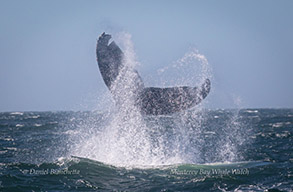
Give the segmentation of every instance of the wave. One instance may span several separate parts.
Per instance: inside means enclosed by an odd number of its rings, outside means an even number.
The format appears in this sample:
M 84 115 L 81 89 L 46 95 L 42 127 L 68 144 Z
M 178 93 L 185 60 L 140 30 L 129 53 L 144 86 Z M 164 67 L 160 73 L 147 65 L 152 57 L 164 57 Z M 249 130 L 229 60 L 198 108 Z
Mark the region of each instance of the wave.
M 224 187 L 223 182 L 237 188 L 242 183 L 263 173 L 264 166 L 268 170 L 274 163 L 259 161 L 233 162 L 222 162 L 207 164 L 175 164 L 171 165 L 141 166 L 135 166 L 119 167 L 86 158 L 78 157 L 73 156 L 69 158 L 61 158 L 55 162 L 36 164 L 19 163 L 1 164 L 0 166 L 3 171 L 1 176 L 2 185 L 2 189 L 8 191 L 28 189 L 33 190 L 40 190 L 44 189 L 56 191 L 94 191 L 99 190 L 103 191 L 114 190 L 158 190 L 191 190 L 204 188 L 216 191 Z

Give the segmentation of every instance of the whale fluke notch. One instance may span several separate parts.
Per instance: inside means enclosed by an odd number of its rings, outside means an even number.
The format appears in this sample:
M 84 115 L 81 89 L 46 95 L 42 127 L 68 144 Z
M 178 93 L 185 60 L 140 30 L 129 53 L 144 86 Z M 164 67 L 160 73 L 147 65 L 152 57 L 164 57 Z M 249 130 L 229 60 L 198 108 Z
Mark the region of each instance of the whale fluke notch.
M 204 83 L 199 87 L 190 87 L 186 86 L 176 87 L 161 88 L 155 87 L 145 87 L 141 78 L 136 70 L 123 65 L 123 60 L 124 54 L 113 40 L 109 45 L 109 40 L 111 39 L 111 35 L 103 33 L 99 38 L 97 42 L 96 52 L 98 65 L 102 76 L 104 81 L 106 85 L 113 94 L 115 93 L 112 89 L 113 83 L 117 78 L 122 68 L 124 67 L 128 70 L 130 70 L 135 73 L 136 89 L 136 99 L 135 103 L 140 110 L 142 114 L 151 115 L 164 115 L 182 111 L 192 107 L 200 103 L 207 96 L 210 91 L 211 83 L 209 79 L 206 79 Z

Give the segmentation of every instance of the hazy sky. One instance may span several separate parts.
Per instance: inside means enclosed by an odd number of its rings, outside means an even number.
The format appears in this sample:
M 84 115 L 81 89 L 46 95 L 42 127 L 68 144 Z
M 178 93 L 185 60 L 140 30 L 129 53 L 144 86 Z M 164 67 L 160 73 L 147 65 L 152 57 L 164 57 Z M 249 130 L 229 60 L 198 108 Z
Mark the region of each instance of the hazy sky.
M 293 107 L 293 90 L 292 86 L 293 78 L 293 1 L 289 0 L 276 1 L 264 0 L 237 1 L 233 0 L 212 1 L 206 0 L 146 1 L 54 0 L 0 0 L 0 111 L 49 110 L 82 110 L 95 108 L 95 100 L 108 91 L 102 79 L 97 67 L 95 51 L 97 37 L 103 32 L 114 33 L 125 31 L 131 33 L 137 57 L 141 64 L 138 70 L 145 79 L 151 74 L 155 73 L 158 68 L 166 66 L 183 56 L 191 47 L 195 47 L 206 56 L 213 71 L 212 92 L 208 97 L 206 107 L 213 108 L 224 108 L 235 107 L 234 98 L 241 98 L 240 107 Z

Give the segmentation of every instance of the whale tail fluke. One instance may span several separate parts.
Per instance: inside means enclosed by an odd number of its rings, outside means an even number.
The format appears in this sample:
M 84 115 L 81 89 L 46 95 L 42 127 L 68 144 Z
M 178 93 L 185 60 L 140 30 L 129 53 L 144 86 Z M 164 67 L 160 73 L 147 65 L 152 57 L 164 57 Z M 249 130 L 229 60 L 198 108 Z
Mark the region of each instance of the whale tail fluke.
M 123 60 L 124 54 L 114 41 L 109 44 L 109 40 L 111 39 L 111 35 L 103 33 L 98 39 L 96 51 L 98 64 L 101 74 L 106 85 L 114 95 L 116 91 L 112 91 L 113 84 L 117 79 L 118 76 L 121 71 L 130 70 L 135 73 L 135 81 L 137 81 L 136 85 L 137 85 L 136 103 L 140 109 L 143 114 L 152 115 L 164 115 L 182 111 L 192 107 L 200 103 L 206 97 L 210 91 L 211 85 L 210 79 L 206 79 L 204 83 L 199 87 L 189 87 L 187 86 L 166 88 L 148 87 L 145 88 L 141 78 L 136 70 L 123 65 Z

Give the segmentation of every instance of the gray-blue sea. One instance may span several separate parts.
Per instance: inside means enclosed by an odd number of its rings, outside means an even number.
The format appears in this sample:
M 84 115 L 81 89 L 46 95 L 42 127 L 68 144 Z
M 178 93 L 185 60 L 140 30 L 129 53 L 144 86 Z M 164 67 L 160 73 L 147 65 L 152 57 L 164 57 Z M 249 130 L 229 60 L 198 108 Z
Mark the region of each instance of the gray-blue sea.
M 293 109 L 201 109 L 168 116 L 142 116 L 129 113 L 122 115 L 114 111 L 104 112 L 92 111 L 80 112 L 61 111 L 35 112 L 0 112 L 0 191 L 157 191 L 293 191 Z

